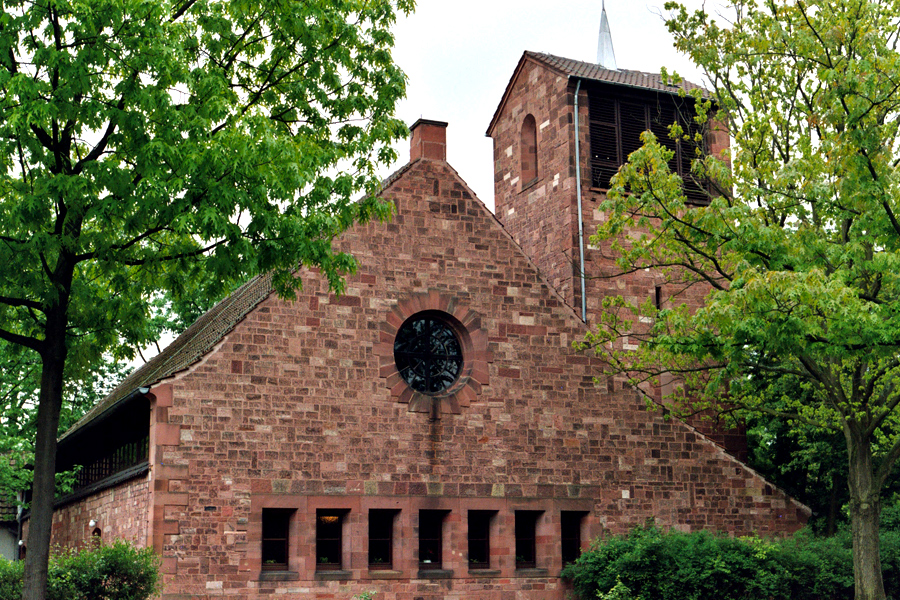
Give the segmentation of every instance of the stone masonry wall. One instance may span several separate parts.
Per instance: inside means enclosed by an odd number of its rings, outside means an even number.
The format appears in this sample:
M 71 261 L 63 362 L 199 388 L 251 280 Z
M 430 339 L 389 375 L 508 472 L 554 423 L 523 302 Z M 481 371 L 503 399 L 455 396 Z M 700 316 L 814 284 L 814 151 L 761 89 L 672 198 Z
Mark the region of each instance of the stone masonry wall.
M 548 282 L 573 306 L 580 293 L 574 285 L 578 256 L 571 253 L 577 246 L 576 186 L 574 157 L 573 114 L 568 79 L 526 58 L 514 79 L 510 93 L 491 134 L 494 144 L 495 213 L 506 229 L 538 267 Z M 530 113 L 537 123 L 537 179 L 530 185 L 521 179 L 521 129 L 525 119 Z
M 148 543 L 149 514 L 148 509 L 150 478 L 145 474 L 62 507 L 53 513 L 51 545 L 63 548 L 76 548 L 88 545 L 95 528 L 101 529 L 101 541 L 105 543 L 117 539 L 122 539 L 138 547 L 146 547 Z M 97 521 L 94 529 L 89 526 L 90 520 Z
M 584 333 L 584 325 L 445 162 L 421 159 L 407 167 L 385 192 L 398 207 L 390 224 L 373 223 L 346 236 L 341 243 L 359 259 L 360 267 L 339 299 L 314 274 L 304 273 L 304 290 L 293 303 L 271 297 L 260 305 L 198 366 L 152 390 L 158 395 L 151 438 L 151 456 L 155 478 L 152 537 L 163 558 L 165 600 L 278 597 L 287 599 L 344 598 L 372 589 L 388 600 L 437 598 L 495 600 L 517 597 L 562 600 L 566 593 L 560 580 L 560 510 L 586 511 L 582 542 L 605 531 L 622 533 L 652 517 L 665 527 L 774 534 L 797 530 L 805 520 L 803 508 L 684 424 L 647 412 L 633 391 L 611 381 L 595 385 L 600 364 L 570 348 Z M 399 318 L 419 310 L 439 310 L 458 323 L 473 365 L 462 387 L 426 406 L 395 377 L 389 349 Z M 264 508 L 293 508 L 288 572 L 276 575 L 262 573 L 260 519 Z M 338 573 L 316 572 L 314 511 L 327 508 L 343 510 L 343 567 Z M 420 509 L 446 509 L 444 567 L 438 577 L 419 572 L 417 530 Z M 398 510 L 394 562 L 390 569 L 369 569 L 366 559 L 368 511 L 376 508 Z M 467 510 L 492 510 L 490 569 L 470 570 L 466 560 Z M 514 510 L 539 510 L 536 569 L 515 569 Z
M 574 130 L 574 83 L 527 56 L 518 75 L 513 79 L 503 108 L 491 133 L 494 140 L 495 168 L 495 200 L 497 217 L 526 253 L 548 277 L 549 281 L 580 315 L 581 310 Z M 609 243 L 599 247 L 589 241 L 605 217 L 599 208 L 606 199 L 605 190 L 592 187 L 588 92 L 583 86 L 579 95 L 579 124 L 585 266 L 585 292 L 588 323 L 598 322 L 604 299 L 612 295 L 624 296 L 628 301 L 640 303 L 655 297 L 658 286 L 664 307 L 676 296 L 678 302 L 700 307 L 709 287 L 699 284 L 687 289 L 667 283 L 660 272 L 644 271 L 621 275 Z M 519 166 L 519 127 L 527 114 L 532 114 L 541 125 L 538 137 L 538 181 L 526 190 L 514 184 Z M 746 459 L 747 449 L 743 428 L 731 421 L 719 423 L 697 416 L 691 423 L 737 456 Z M 721 131 L 714 131 L 707 141 L 715 154 L 728 147 L 728 135 Z M 665 390 L 658 388 L 651 391 L 658 402 Z M 625 348 L 637 342 L 626 338 L 621 343 Z

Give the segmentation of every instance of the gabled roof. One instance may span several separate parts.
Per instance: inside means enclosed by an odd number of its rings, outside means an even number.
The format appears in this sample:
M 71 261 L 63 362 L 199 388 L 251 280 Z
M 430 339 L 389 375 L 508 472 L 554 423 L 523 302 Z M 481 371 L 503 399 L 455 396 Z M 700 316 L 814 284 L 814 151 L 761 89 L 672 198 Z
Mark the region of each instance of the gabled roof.
M 606 69 L 602 65 L 566 58 L 544 53 L 525 51 L 516 68 L 509 82 L 485 135 L 490 136 L 506 102 L 519 73 L 526 62 L 536 62 L 564 76 L 581 79 L 676 95 L 683 91 L 701 89 L 706 97 L 709 93 L 699 85 L 683 80 L 677 85 L 664 83 L 661 74 L 621 69 L 615 70 Z
M 118 403 L 124 400 L 141 388 L 147 388 L 191 366 L 211 350 L 252 310 L 273 292 L 271 274 L 265 274 L 253 278 L 224 299 L 203 315 L 156 356 L 122 380 L 113 390 L 61 436 L 60 441 L 69 437 Z M 410 162 L 397 170 L 381 183 L 383 191 L 410 169 L 414 162 Z
M 17 520 L 18 508 L 15 504 L 3 498 L 0 498 L 0 523 L 5 523 L 14 522 Z
M 128 376 L 108 395 L 95 406 L 59 439 L 65 439 L 140 388 L 149 387 L 170 376 L 187 368 L 204 356 L 254 308 L 273 292 L 271 273 L 255 277 L 243 285 L 203 315 L 160 353 Z
M 188 368 L 206 355 L 259 304 L 273 292 L 271 274 L 257 276 L 250 280 L 204 314 L 160 353 L 128 376 L 102 400 L 64 434 L 59 441 L 66 440 L 111 409 L 128 404 L 132 399 L 143 395 L 139 388 L 148 388 L 169 377 Z M 481 206 L 485 213 L 499 228 L 514 246 L 519 247 L 496 217 L 482 202 L 448 163 L 441 161 L 456 180 L 465 187 L 473 199 Z M 393 173 L 381 183 L 381 194 L 386 191 L 419 163 L 429 162 L 429 159 L 420 158 L 411 161 Z M 566 303 L 553 287 L 545 282 L 548 290 L 559 300 L 560 306 L 567 307 Z M 520 248 L 521 255 L 539 275 L 538 268 Z

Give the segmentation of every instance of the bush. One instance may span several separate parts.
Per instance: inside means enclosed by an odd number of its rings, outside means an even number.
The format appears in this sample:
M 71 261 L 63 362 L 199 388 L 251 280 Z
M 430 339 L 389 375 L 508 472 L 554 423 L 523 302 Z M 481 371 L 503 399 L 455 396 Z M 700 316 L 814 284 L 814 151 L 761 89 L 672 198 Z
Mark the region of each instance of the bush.
M 628 535 L 599 540 L 573 564 L 563 569 L 563 576 L 572 581 L 581 599 L 629 597 L 657 600 L 754 600 L 762 598 L 773 600 L 853 600 L 853 579 L 850 535 L 846 531 L 832 538 L 817 538 L 805 532 L 784 540 L 766 540 L 758 538 L 735 538 L 704 532 L 687 533 L 662 531 L 653 525 L 635 529 Z M 900 598 L 900 532 L 882 532 L 882 559 L 887 597 Z
M 49 566 L 48 589 L 48 600 L 146 600 L 158 592 L 158 558 L 151 549 L 136 549 L 122 540 L 97 549 L 67 552 L 52 557 Z M 23 572 L 23 562 L 13 563 L 0 559 L 0 600 L 17 600 L 21 595 Z
M 17 562 L 10 562 L 0 557 L 0 600 L 18 600 L 22 595 L 23 564 L 21 561 Z

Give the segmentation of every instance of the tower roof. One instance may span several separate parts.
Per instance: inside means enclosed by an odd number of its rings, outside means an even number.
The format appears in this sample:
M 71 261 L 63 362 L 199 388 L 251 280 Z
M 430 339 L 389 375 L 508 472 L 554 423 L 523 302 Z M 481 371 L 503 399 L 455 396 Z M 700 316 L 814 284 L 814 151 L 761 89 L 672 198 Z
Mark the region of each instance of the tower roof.
M 677 95 L 683 90 L 687 92 L 693 89 L 700 89 L 703 96 L 708 97 L 710 93 L 700 86 L 682 79 L 678 83 L 666 82 L 660 74 L 620 69 L 616 70 L 608 69 L 598 64 L 575 60 L 544 53 L 525 51 L 522 56 L 509 82 L 487 130 L 486 135 L 490 136 L 507 100 L 518 75 L 527 61 L 535 62 L 563 76 L 596 82 Z
M 597 64 L 608 70 L 617 71 L 617 66 L 611 34 L 604 1 L 602 7 L 597 54 Z

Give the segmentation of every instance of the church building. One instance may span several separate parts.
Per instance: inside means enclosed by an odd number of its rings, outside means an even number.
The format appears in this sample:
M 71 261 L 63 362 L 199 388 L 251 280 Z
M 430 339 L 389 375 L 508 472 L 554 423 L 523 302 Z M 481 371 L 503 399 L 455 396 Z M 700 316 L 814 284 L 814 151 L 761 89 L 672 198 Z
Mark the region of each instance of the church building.
M 615 266 L 587 241 L 602 216 L 599 207 L 610 179 L 645 130 L 659 131 L 689 114 L 688 100 L 659 76 L 616 68 L 604 12 L 598 64 L 530 52 L 523 53 L 486 132 L 494 140 L 495 213 L 491 213 L 446 161 L 446 123 L 421 119 L 411 126 L 410 161 L 385 181 L 381 195 L 396 207 L 391 221 L 356 227 L 336 243 L 360 263 L 338 298 L 313 271 L 300 271 L 304 284 L 294 301 L 278 299 L 267 276 L 256 277 L 213 308 L 152 360 L 138 369 L 59 440 L 59 468 L 83 465 L 75 493 L 57 503 L 52 541 L 68 547 L 119 539 L 154 548 L 161 558 L 164 600 L 349 598 L 371 590 L 385 600 L 525 598 L 563 600 L 569 591 L 559 572 L 598 536 L 624 533 L 652 518 L 663 528 L 769 535 L 795 532 L 810 512 L 741 462 L 741 436 L 649 413 L 638 393 L 616 378 L 600 379 L 604 366 L 593 355 L 575 350 L 609 293 L 666 301 L 666 286 L 651 273 L 608 278 Z M 688 177 L 691 151 L 673 142 L 673 167 L 684 173 L 690 199 L 704 203 L 707 188 Z M 728 145 L 726 133 L 706 131 L 703 151 L 718 152 Z

